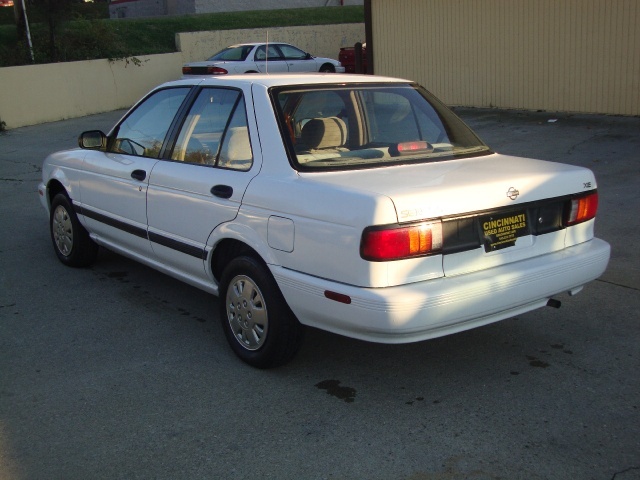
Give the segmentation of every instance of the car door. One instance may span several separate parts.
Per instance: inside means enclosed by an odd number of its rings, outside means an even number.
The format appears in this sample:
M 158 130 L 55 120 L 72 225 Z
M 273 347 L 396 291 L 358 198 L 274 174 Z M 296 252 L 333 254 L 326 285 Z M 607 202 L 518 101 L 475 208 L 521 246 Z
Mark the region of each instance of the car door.
M 257 70 L 262 73 L 280 73 L 288 71 L 288 65 L 280 51 L 275 44 L 259 45 L 254 54 L 254 60 Z
M 151 171 L 147 199 L 147 209 L 149 236 L 156 259 L 175 272 L 202 280 L 206 280 L 205 260 L 208 254 L 206 243 L 215 227 L 236 217 L 246 188 L 259 169 L 259 149 L 250 140 L 258 136 L 254 115 L 247 115 L 245 95 L 242 90 L 204 87 L 197 95 L 180 129 L 169 158 L 158 162 Z
M 315 59 L 304 51 L 290 45 L 284 44 L 278 45 L 287 64 L 288 70 L 290 72 L 314 72 L 318 71 L 317 63 Z
M 147 223 L 146 200 L 149 176 L 161 153 L 166 136 L 179 109 L 190 91 L 190 86 L 156 91 L 140 102 L 114 129 L 109 137 L 106 151 L 87 151 L 84 162 L 85 175 L 81 180 L 79 205 L 90 230 L 103 243 L 111 247 L 147 257 L 152 254 L 147 235 Z

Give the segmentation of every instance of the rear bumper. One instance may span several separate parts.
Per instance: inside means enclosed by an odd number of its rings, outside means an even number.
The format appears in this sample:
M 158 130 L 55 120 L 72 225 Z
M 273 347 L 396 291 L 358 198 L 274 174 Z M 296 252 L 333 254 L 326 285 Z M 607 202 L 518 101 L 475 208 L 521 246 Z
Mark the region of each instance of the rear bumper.
M 272 271 L 289 305 L 301 323 L 354 338 L 383 343 L 407 343 L 452 334 L 515 316 L 545 306 L 549 298 L 560 293 L 575 291 L 585 284 L 599 277 L 606 269 L 610 255 L 610 245 L 601 239 L 593 239 L 587 242 L 553 253 L 508 264 L 474 273 L 379 289 L 355 287 L 321 279 L 278 267 L 272 267 Z M 348 296 L 352 300 L 349 305 L 325 298 L 325 290 Z

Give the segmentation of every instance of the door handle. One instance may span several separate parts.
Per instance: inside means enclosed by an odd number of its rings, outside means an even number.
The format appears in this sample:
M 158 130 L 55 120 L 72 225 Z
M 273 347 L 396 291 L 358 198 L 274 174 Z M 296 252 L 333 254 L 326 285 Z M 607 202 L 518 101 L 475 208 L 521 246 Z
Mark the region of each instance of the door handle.
M 135 170 L 131 173 L 131 177 L 136 180 L 143 181 L 145 180 L 146 176 L 146 171 L 142 170 Z
M 233 194 L 233 189 L 231 186 L 223 185 L 215 185 L 210 190 L 213 195 L 220 198 L 226 199 L 230 198 Z

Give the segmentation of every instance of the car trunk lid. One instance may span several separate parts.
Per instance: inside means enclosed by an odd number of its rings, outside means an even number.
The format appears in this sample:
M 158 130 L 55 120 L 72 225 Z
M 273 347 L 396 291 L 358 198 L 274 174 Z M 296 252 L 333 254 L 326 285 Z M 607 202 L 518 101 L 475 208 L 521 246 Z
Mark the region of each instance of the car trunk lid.
M 432 219 L 442 219 L 443 235 L 443 269 L 445 275 L 450 276 L 475 271 L 563 249 L 565 233 L 562 220 L 567 199 L 576 194 L 595 189 L 595 178 L 590 170 L 569 165 L 497 154 L 492 154 L 484 157 L 391 167 L 387 168 L 320 174 L 317 179 L 368 191 L 389 197 L 395 206 L 398 224 L 407 224 Z

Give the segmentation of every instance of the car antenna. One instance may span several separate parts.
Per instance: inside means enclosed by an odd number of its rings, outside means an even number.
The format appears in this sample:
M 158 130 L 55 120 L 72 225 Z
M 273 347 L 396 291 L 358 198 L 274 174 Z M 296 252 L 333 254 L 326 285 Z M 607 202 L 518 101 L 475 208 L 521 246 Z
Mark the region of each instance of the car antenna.
M 268 56 L 269 40 L 269 36 L 268 31 L 267 29 L 266 36 L 265 55 L 265 73 L 268 74 Z

